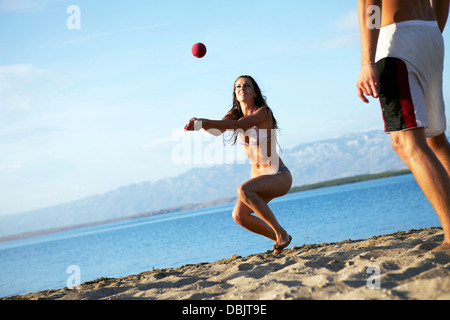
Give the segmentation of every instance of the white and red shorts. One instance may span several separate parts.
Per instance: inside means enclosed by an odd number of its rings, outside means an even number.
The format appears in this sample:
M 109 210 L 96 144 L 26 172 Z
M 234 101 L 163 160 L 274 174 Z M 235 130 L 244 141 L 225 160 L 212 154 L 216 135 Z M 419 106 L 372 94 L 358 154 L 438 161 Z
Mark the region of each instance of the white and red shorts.
M 413 20 L 394 24 L 381 28 L 378 41 L 376 59 L 378 71 L 378 85 L 380 102 L 382 109 L 386 133 L 424 127 L 427 137 L 438 136 L 446 131 L 446 122 L 445 107 L 443 95 L 443 76 L 444 44 L 442 35 L 436 21 L 421 21 Z

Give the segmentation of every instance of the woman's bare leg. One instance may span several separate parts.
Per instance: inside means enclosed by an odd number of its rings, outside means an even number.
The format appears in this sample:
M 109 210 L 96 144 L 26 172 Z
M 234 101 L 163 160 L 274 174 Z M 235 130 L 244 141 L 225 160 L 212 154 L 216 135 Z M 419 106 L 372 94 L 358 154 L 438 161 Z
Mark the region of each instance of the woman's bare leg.
M 259 218 L 252 215 L 253 209 L 250 208 L 240 200 L 238 200 L 235 207 L 233 211 L 233 218 L 235 222 L 250 231 L 264 236 L 276 242 L 277 241 L 275 233 L 269 225 Z
M 289 241 L 289 236 L 285 229 L 282 228 L 272 211 L 268 206 L 268 202 L 272 199 L 286 194 L 289 190 L 292 184 L 292 176 L 288 173 L 280 173 L 273 175 L 265 175 L 254 178 L 241 185 L 238 189 L 239 200 L 249 209 L 246 211 L 235 212 L 240 216 L 241 225 L 249 230 L 265 236 L 273 240 L 279 245 L 283 245 Z M 243 216 L 250 216 L 250 209 L 259 216 L 257 217 L 251 216 L 251 218 Z M 269 229 L 273 230 L 270 233 Z

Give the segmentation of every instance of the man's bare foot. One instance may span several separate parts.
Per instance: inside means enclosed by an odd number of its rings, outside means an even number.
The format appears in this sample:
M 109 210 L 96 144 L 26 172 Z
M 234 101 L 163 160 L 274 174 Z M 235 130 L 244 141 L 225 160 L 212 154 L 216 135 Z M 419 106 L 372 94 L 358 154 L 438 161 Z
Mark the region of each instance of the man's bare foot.
M 446 243 L 442 243 L 442 244 L 432 250 L 432 252 L 437 252 L 441 251 L 450 250 L 450 244 Z

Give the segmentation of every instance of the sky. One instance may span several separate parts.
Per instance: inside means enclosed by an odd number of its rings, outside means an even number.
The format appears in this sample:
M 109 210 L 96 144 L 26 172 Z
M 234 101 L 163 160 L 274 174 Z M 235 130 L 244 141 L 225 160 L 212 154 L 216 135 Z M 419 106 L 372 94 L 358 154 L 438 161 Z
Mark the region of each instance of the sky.
M 93 0 L 82 1 L 46 0 L 0 0 L 0 214 L 22 212 L 72 201 L 96 194 L 101 194 L 126 185 L 176 176 L 194 167 L 212 165 L 204 157 L 182 156 L 185 144 L 195 138 L 210 148 L 223 148 L 223 139 L 207 137 L 204 132 L 186 133 L 182 129 L 191 117 L 219 119 L 230 109 L 234 81 L 239 75 L 247 74 L 253 76 L 260 86 L 280 126 L 280 146 L 288 149 L 303 143 L 337 137 L 349 133 L 384 129 L 379 104 L 374 98 L 367 106 L 356 96 L 356 83 L 360 67 L 360 41 L 355 1 L 251 0 L 165 1 L 141 0 L 119 1 Z M 207 55 L 200 60 L 191 55 L 191 46 L 200 41 L 208 47 Z M 444 73 L 444 88 L 448 87 L 449 72 Z M 450 101 L 450 90 L 445 90 L 445 101 Z M 76 4 L 80 14 L 69 9 Z M 445 42 L 449 39 L 447 30 L 444 34 Z M 446 71 L 450 67 L 447 58 Z

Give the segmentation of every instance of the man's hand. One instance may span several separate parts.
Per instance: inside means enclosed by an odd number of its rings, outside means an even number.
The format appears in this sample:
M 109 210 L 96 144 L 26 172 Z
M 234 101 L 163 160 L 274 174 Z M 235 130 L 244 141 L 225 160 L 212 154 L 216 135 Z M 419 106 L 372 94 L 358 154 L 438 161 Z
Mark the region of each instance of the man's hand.
M 359 77 L 357 83 L 357 92 L 360 99 L 366 103 L 370 103 L 366 96 L 371 96 L 378 99 L 377 75 L 377 69 L 376 64 L 368 64 L 362 66 Z

